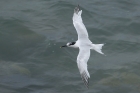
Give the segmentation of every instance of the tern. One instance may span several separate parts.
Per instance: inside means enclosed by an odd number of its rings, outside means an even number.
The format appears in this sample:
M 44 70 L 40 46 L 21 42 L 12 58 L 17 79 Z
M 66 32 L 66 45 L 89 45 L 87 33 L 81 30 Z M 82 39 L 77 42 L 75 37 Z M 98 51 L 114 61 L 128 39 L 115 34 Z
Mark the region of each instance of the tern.
M 104 44 L 94 44 L 90 41 L 88 37 L 88 33 L 86 28 L 84 24 L 83 23 L 82 16 L 81 18 L 82 10 L 79 9 L 79 5 L 76 7 L 75 7 L 73 16 L 72 21 L 73 19 L 73 24 L 77 32 L 78 36 L 78 40 L 74 42 L 69 42 L 65 45 L 60 47 L 68 47 L 79 48 L 79 53 L 77 57 L 77 63 L 81 77 L 84 82 L 84 83 L 88 89 L 89 85 L 89 81 L 90 75 L 87 68 L 87 63 L 89 59 L 90 55 L 90 49 L 94 50 L 99 53 L 101 54 L 105 54 L 101 51 L 103 45 L 104 47 Z

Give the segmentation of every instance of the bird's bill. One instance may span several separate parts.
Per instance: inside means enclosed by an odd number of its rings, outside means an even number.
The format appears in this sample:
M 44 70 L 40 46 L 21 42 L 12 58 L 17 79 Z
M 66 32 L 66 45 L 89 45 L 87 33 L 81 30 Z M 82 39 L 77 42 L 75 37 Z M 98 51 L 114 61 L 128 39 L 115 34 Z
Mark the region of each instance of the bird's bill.
M 65 46 L 61 46 L 60 48 L 65 47 L 67 47 L 67 45 L 63 45 Z

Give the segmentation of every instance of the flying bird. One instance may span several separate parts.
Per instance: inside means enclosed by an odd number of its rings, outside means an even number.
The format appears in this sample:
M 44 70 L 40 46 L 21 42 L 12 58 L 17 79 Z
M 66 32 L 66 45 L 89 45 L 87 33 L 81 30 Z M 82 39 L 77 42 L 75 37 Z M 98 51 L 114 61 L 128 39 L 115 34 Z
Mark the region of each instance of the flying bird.
M 87 63 L 89 59 L 90 55 L 90 49 L 94 50 L 99 53 L 101 54 L 105 54 L 101 51 L 103 45 L 104 47 L 104 44 L 93 44 L 89 39 L 87 30 L 84 24 L 83 23 L 82 16 L 81 18 L 82 10 L 79 9 L 79 4 L 76 8 L 75 6 L 73 17 L 72 20 L 73 18 L 73 24 L 77 32 L 78 36 L 78 40 L 74 42 L 69 42 L 65 45 L 60 47 L 68 47 L 79 48 L 79 53 L 77 57 L 77 65 L 79 69 L 79 71 L 81 75 L 82 81 L 83 79 L 85 86 L 86 84 L 87 89 L 89 86 L 89 81 L 90 75 L 87 68 Z

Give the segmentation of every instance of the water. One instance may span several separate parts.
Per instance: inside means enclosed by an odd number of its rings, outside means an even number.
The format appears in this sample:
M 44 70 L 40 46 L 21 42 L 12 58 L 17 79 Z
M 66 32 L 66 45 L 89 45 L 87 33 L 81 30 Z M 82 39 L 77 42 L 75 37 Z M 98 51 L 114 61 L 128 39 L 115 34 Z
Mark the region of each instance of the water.
M 64 0 L 9 0 L 1 0 L 0 5 L 0 93 L 140 93 L 140 72 L 140 20 L 140 0 L 87 0 L 89 1 L 81 0 L 77 1 L 73 0 L 70 1 Z M 76 60 L 79 49 L 65 48 L 60 49 L 59 47 L 66 44 L 68 42 L 77 40 L 77 34 L 74 27 L 72 23 L 73 9 L 78 3 L 83 11 L 82 15 L 84 23 L 87 28 L 89 35 L 89 37 L 93 43 L 106 43 L 103 48 L 103 52 L 108 56 L 101 55 L 92 50 L 88 64 L 88 68 L 91 76 L 89 89 L 85 88 L 83 81 L 82 81 L 77 67 Z

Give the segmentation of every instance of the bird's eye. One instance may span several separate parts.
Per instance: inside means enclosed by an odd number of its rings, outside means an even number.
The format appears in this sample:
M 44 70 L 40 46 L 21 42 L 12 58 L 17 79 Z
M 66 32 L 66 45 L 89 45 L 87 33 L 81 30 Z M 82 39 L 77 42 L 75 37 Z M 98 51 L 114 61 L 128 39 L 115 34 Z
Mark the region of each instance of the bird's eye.
M 71 42 L 71 45 L 74 45 L 75 43 L 76 42 Z

